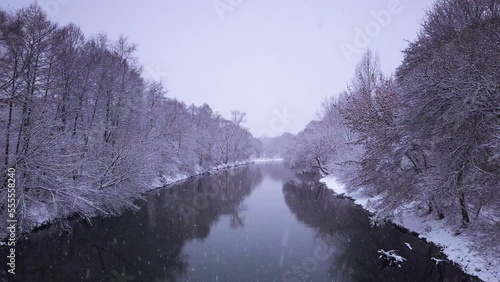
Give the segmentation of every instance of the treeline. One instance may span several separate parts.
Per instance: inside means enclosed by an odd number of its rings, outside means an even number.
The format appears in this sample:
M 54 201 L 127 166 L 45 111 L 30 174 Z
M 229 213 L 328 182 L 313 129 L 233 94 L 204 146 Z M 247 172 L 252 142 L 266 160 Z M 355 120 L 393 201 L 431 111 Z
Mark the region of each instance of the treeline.
M 289 133 L 290 132 L 286 132 L 278 136 L 272 137 L 260 137 L 259 140 L 261 144 L 259 152 L 260 152 L 261 156 L 265 157 L 270 158 L 282 157 L 285 153 L 288 147 L 290 142 L 293 138 L 293 134 Z
M 366 52 L 357 66 L 354 77 L 347 90 L 335 98 L 328 99 L 323 105 L 321 118 L 310 123 L 305 130 L 297 135 L 287 153 L 286 160 L 289 164 L 302 170 L 317 169 L 326 174 L 331 173 L 338 175 L 352 189 L 363 187 L 365 192 L 382 197 L 375 208 L 379 219 L 391 218 L 403 208 L 421 208 L 439 218 L 464 227 L 474 225 L 477 229 L 493 231 L 495 235 L 485 232 L 490 238 L 497 238 L 500 233 L 500 17 L 500 5 L 498 1 L 438 0 L 427 14 L 417 39 L 404 50 L 404 59 L 393 77 L 386 77 L 381 73 L 378 55 L 371 51 Z
M 180 174 L 192 174 L 218 165 L 249 158 L 258 143 L 242 125 L 245 115 L 235 110 L 230 120 L 224 119 L 207 105 L 187 107 L 184 103 L 166 97 L 166 91 L 160 83 L 149 81 L 141 77 L 142 69 L 135 56 L 136 46 L 123 37 L 113 42 L 103 34 L 87 39 L 78 27 L 72 24 L 60 26 L 50 21 L 39 6 L 32 5 L 14 12 L 0 11 L 0 155 L 3 184 L 8 167 L 16 169 L 17 216 L 22 231 L 27 231 L 47 220 L 62 218 L 76 214 L 88 218 L 98 214 L 115 214 L 127 207 L 156 181 Z M 6 185 L 0 191 L 2 218 L 6 218 Z

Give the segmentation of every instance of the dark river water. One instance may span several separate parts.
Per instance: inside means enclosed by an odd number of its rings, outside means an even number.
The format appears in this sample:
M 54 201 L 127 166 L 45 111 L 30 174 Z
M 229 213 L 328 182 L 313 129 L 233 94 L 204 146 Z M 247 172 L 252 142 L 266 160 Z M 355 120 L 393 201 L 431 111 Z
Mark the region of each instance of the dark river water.
M 62 232 L 54 226 L 34 233 L 29 240 L 19 242 L 15 281 L 260 281 L 479 281 L 466 275 L 457 267 L 449 263 L 434 264 L 430 257 L 440 257 L 439 249 L 391 226 L 372 227 L 367 213 L 349 200 L 337 197 L 311 176 L 296 176 L 281 163 L 267 163 L 231 169 L 214 175 L 204 176 L 152 192 L 136 211 L 128 211 L 117 217 L 97 218 L 90 225 L 82 221 L 72 222 L 69 232 Z M 407 260 L 400 267 L 387 265 L 384 259 L 379 259 L 378 249 L 394 250 Z M 409 242 L 412 251 L 404 244 Z M 4 269 L 1 277 L 7 277 Z M 3 247 L 0 254 L 5 258 Z

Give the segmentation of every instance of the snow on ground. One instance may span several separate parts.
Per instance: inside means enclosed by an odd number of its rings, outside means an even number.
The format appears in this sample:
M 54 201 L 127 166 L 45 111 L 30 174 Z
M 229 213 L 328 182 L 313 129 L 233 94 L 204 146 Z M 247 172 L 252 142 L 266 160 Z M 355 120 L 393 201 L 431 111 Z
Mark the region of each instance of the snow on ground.
M 158 177 L 154 179 L 149 190 L 153 190 L 185 180 L 192 177 L 201 175 L 205 173 L 210 173 L 230 168 L 239 166 L 252 164 L 256 163 L 275 162 L 280 162 L 284 160 L 281 158 L 256 158 L 247 160 L 232 162 L 231 163 L 218 165 L 209 170 L 202 170 L 201 168 L 197 168 L 193 174 L 179 173 L 172 176 L 166 176 Z
M 345 185 L 338 181 L 337 178 L 331 176 L 327 176 L 321 179 L 321 181 L 329 188 L 339 195 L 346 195 L 347 192 L 345 188 Z
M 413 232 L 418 233 L 420 237 L 441 247 L 444 253 L 450 261 L 459 265 L 466 273 L 476 276 L 485 281 L 500 281 L 500 256 L 494 257 L 489 256 L 474 251 L 471 246 L 474 242 L 474 238 L 464 233 L 457 235 L 453 227 L 447 226 L 443 220 L 436 220 L 431 216 L 425 216 L 419 215 L 415 209 L 402 209 L 402 216 L 393 220 L 393 223 L 401 226 Z M 327 176 L 321 180 L 327 187 L 331 189 L 337 194 L 346 196 L 351 198 L 358 204 L 369 211 L 374 212 L 372 203 L 380 199 L 380 196 L 370 196 L 364 193 L 362 189 L 352 192 L 348 192 L 345 187 L 338 179 L 333 176 Z
M 226 164 L 216 166 L 209 170 L 204 170 L 200 167 L 196 167 L 193 174 L 182 173 L 180 172 L 172 176 L 168 176 L 156 177 L 152 182 L 148 190 L 149 191 L 161 188 L 171 184 L 185 180 L 189 178 L 207 173 L 213 173 L 217 171 L 239 166 L 252 164 L 256 163 L 275 162 L 280 162 L 284 160 L 281 158 L 256 158 L 242 161 L 238 161 Z M 29 217 L 35 221 L 34 227 L 40 227 L 54 219 L 50 215 L 47 209 L 47 204 L 40 203 L 35 205 L 28 211 Z M 7 236 L 7 233 L 1 231 L 0 235 L 0 239 L 1 240 Z M 1 247 L 4 243 L 0 241 L 0 245 Z
M 274 162 L 281 162 L 285 160 L 282 158 L 258 158 L 256 159 L 251 160 L 255 163 Z
M 341 195 L 352 198 L 356 204 L 360 205 L 367 210 L 371 212 L 374 212 L 372 205 L 373 202 L 375 202 L 381 198 L 380 196 L 370 196 L 364 193 L 363 192 L 363 188 L 353 192 L 348 192 L 345 187 L 345 185 L 340 182 L 336 177 L 328 176 L 321 179 L 321 182 L 325 183 L 327 187 L 333 190 L 336 194 Z

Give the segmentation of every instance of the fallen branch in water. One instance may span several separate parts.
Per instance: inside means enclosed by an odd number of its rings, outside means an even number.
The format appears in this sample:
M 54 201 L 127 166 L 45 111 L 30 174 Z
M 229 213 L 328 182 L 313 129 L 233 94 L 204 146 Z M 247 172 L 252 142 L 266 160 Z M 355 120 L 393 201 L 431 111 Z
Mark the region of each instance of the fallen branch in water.
M 433 260 L 437 266 L 440 262 L 446 261 L 443 259 L 439 259 L 432 257 L 431 256 L 431 260 Z
M 401 267 L 401 263 L 402 263 L 407 260 L 404 257 L 397 255 L 395 250 L 383 251 L 385 250 L 381 249 L 377 252 L 381 254 L 379 257 L 380 258 L 385 258 L 389 263 L 389 265 L 393 265 L 396 266 Z

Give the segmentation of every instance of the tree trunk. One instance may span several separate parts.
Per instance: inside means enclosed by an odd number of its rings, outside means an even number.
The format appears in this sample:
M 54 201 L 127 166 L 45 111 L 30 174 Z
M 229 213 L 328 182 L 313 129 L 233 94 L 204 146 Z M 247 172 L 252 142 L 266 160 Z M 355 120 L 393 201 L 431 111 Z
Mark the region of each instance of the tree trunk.
M 433 210 L 433 206 L 431 201 L 428 201 L 427 203 L 428 207 L 428 211 L 427 213 L 428 215 L 432 214 Z
M 435 204 L 433 200 L 430 200 L 427 202 L 428 206 L 428 215 L 433 214 L 431 213 L 435 210 L 433 209 L 436 208 L 436 212 L 438 216 L 439 221 L 440 220 L 444 219 L 444 213 L 438 208 L 440 207 L 435 206 Z
M 470 222 L 469 214 L 468 213 L 465 202 L 465 195 L 464 193 L 460 193 L 460 195 L 459 199 L 462 216 L 462 227 L 467 227 Z
M 6 133 L 5 150 L 5 158 L 4 163 L 7 168 L 9 164 L 9 160 L 10 142 L 10 135 L 12 119 L 13 105 L 12 99 L 9 103 L 9 109 L 8 116 Z
M 317 168 L 320 169 L 323 174 L 328 175 L 329 173 L 323 168 L 319 159 L 319 157 L 315 157 L 315 159 L 317 163 Z
M 5 150 L 5 158 L 4 162 L 6 167 L 7 167 L 9 163 L 10 143 L 11 142 L 10 137 L 12 123 L 13 105 L 16 93 L 16 86 L 18 62 L 17 55 L 14 61 L 14 66 L 12 79 L 11 92 L 11 99 L 9 102 L 9 109 L 8 116 L 6 133 Z

